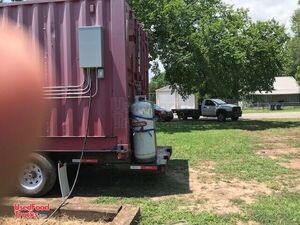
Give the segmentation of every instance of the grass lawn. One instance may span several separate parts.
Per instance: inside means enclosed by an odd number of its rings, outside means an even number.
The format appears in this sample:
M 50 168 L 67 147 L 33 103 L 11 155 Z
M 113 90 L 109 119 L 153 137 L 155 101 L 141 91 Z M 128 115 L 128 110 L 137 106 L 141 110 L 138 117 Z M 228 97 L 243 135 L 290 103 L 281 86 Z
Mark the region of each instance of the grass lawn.
M 300 155 L 297 148 L 300 137 L 300 120 L 270 120 L 268 121 L 244 121 L 220 123 L 215 121 L 177 121 L 169 123 L 158 123 L 157 128 L 157 139 L 159 145 L 171 145 L 173 149 L 172 160 L 169 165 L 168 174 L 164 177 L 156 177 L 150 174 L 145 175 L 137 174 L 124 174 L 117 179 L 122 188 L 116 187 L 104 189 L 102 197 L 98 198 L 97 202 L 103 204 L 129 204 L 141 206 L 141 224 L 171 224 L 179 222 L 185 224 L 300 224 L 300 169 L 282 165 L 292 159 L 299 159 Z
M 254 220 L 262 224 L 279 224 L 294 225 L 298 225 L 300 220 L 300 193 L 283 193 L 281 194 L 276 194 L 269 196 L 260 196 L 255 204 L 248 206 L 247 212 L 249 213 L 249 217 Z
M 263 108 L 265 109 L 259 108 L 253 108 L 243 109 L 243 113 L 273 113 L 290 112 L 300 112 L 300 106 L 298 107 L 285 107 L 281 110 L 275 110 L 273 111 L 268 108 Z

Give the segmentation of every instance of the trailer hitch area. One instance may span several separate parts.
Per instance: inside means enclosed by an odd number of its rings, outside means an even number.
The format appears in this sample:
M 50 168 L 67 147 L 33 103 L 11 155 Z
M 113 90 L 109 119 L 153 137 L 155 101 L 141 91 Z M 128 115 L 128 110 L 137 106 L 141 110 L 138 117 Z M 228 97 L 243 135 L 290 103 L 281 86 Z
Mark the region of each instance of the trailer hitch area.
M 122 144 L 118 145 L 113 148 L 113 152 L 115 153 L 118 160 L 126 160 L 129 156 L 128 145 L 125 145 Z
M 159 165 L 166 165 L 170 159 L 172 154 L 172 147 L 168 146 L 163 146 L 165 147 L 157 147 L 157 160 L 156 164 Z
M 120 151 L 116 151 L 118 161 L 119 160 L 126 160 L 127 159 L 129 154 L 128 155 L 128 150 L 118 150 Z

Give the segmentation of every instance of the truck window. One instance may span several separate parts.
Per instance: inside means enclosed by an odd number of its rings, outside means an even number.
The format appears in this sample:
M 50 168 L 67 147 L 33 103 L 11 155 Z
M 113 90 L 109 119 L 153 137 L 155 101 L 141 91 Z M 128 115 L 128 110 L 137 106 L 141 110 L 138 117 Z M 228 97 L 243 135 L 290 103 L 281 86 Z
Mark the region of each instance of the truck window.
M 210 100 L 206 100 L 205 105 L 208 106 L 215 106 L 214 102 Z

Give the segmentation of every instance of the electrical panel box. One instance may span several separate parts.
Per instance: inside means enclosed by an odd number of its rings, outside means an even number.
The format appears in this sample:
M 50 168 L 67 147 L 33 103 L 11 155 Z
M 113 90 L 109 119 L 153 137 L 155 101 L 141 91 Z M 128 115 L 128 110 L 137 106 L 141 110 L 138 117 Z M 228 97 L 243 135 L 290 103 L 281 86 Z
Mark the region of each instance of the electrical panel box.
M 87 26 L 85 27 L 80 27 L 79 30 L 79 55 L 80 67 L 83 68 L 102 68 L 104 67 L 103 56 L 103 28 L 100 26 Z

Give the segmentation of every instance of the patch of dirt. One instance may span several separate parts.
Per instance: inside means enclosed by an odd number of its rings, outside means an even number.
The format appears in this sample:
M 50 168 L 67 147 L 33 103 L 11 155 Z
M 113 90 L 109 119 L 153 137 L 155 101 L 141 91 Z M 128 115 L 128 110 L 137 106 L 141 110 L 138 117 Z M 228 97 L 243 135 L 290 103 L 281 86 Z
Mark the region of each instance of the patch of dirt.
M 299 128 L 292 128 L 290 129 L 285 129 L 284 133 L 280 134 L 274 134 L 273 132 L 263 131 L 260 132 L 258 137 L 262 137 L 261 143 L 257 144 L 258 149 L 257 154 L 261 155 L 266 156 L 274 160 L 282 160 L 286 161 L 285 156 L 292 155 L 296 155 L 300 154 L 300 148 L 295 147 L 291 147 L 293 142 L 298 141 L 300 136 L 300 132 Z M 287 189 L 288 191 L 295 192 L 300 192 L 300 179 L 298 174 L 294 174 L 287 175 L 281 176 L 275 179 L 272 185 L 274 189 L 283 191 Z M 280 163 L 280 165 L 287 168 L 299 170 L 300 168 L 300 159 L 296 157 L 288 161 Z
M 57 205 L 58 207 L 62 201 L 61 197 L 49 198 L 37 198 L 19 197 L 15 197 L 4 198 L 4 201 L 7 201 L 17 203 L 23 203 L 25 202 L 29 204 L 50 204 L 50 206 Z M 98 197 L 79 197 L 75 196 L 77 197 L 72 197 L 68 199 L 67 203 L 76 204 L 92 204 L 96 202 L 97 198 Z
M 258 154 L 263 155 L 269 156 L 274 159 L 278 158 L 276 157 L 282 155 L 296 154 L 300 154 L 300 148 L 290 148 L 285 145 L 281 147 L 283 148 L 266 149 L 263 149 L 258 151 Z
M 281 163 L 282 166 L 288 168 L 300 170 L 300 159 L 298 158 L 296 159 L 292 159 L 288 161 L 290 162 L 285 163 Z
M 296 172 L 297 173 L 292 173 L 280 176 L 277 177 L 274 181 L 273 185 L 275 185 L 276 190 L 283 191 L 296 192 L 300 192 L 300 174 Z
M 226 180 L 214 173 L 213 170 L 215 163 L 211 162 L 205 162 L 200 166 L 189 169 L 189 180 L 191 193 L 187 194 L 172 196 L 181 199 L 186 199 L 190 201 L 186 205 L 178 207 L 181 209 L 187 209 L 200 212 L 205 211 L 212 212 L 217 214 L 240 213 L 241 211 L 239 205 L 234 202 L 239 201 L 247 203 L 253 203 L 255 200 L 257 195 L 262 193 L 269 194 L 272 192 L 265 184 L 261 184 L 255 181 L 247 182 L 236 179 Z M 180 180 L 180 174 L 171 174 Z M 160 197 L 159 199 L 155 198 L 157 201 L 167 197 Z
M 215 174 L 211 173 L 209 177 L 205 176 L 205 174 L 199 174 L 197 170 L 191 169 L 190 172 L 190 182 L 193 199 L 206 199 L 206 204 L 197 204 L 193 206 L 193 210 L 202 211 L 210 211 L 214 212 L 218 214 L 237 213 L 241 213 L 239 206 L 233 202 L 237 199 L 241 200 L 248 204 L 253 203 L 257 195 L 261 193 L 270 194 L 271 191 L 266 185 L 255 182 L 247 182 L 236 179 L 230 180 L 218 180 Z M 215 179 L 208 179 L 213 178 Z
M 257 147 L 261 150 L 258 152 L 265 151 L 269 151 L 274 149 L 278 151 L 281 148 L 284 152 L 287 148 L 288 149 L 287 153 L 283 152 L 283 154 L 289 154 L 288 150 L 289 151 L 293 151 L 298 148 L 291 148 L 293 147 L 293 143 L 298 141 L 300 136 L 300 129 L 298 128 L 292 128 L 288 129 L 286 129 L 283 131 L 285 132 L 275 133 L 271 131 L 263 131 L 257 132 L 257 138 L 261 140 L 260 143 L 257 143 Z M 298 151 L 299 153 L 300 149 L 299 147 Z
M 289 189 L 289 191 L 294 192 L 300 192 L 300 184 L 294 187 Z
M 244 222 L 239 221 L 238 220 L 237 225 L 258 225 L 260 224 L 254 221 L 252 221 Z
M 63 217 L 61 218 L 48 220 L 47 225 L 91 225 L 108 225 L 112 223 L 107 223 L 99 221 L 97 222 L 89 222 L 82 220 L 75 220 L 71 218 Z M 0 218 L 0 224 L 3 225 L 12 225 L 10 224 L 19 225 L 39 225 L 43 223 L 45 221 L 41 219 L 22 219 L 7 217 L 5 218 Z
M 275 134 L 271 132 L 266 131 L 262 131 L 257 134 L 257 138 L 261 138 L 261 142 L 257 144 L 258 150 L 259 148 L 258 153 L 264 155 L 273 156 L 284 155 L 294 153 L 300 153 L 300 148 L 292 148 L 290 144 L 294 141 L 299 139 L 300 135 L 300 133 L 297 128 L 297 130 L 290 129 L 286 131 L 285 135 L 281 135 Z
M 72 216 L 62 215 L 50 219 L 44 224 L 51 225 L 85 225 L 83 224 L 92 225 L 109 225 L 112 223 L 107 222 L 103 219 L 90 215 L 86 219 L 79 219 Z M 26 205 L 30 204 L 41 205 L 45 205 L 49 204 L 51 209 L 55 209 L 60 204 L 62 200 L 60 197 L 52 198 L 39 198 L 17 197 L 8 197 L 0 200 L 9 205 L 13 208 L 13 204 L 17 204 Z M 10 217 L 0 217 L 0 224 L 11 225 L 9 224 L 20 225 L 39 225 L 45 222 L 45 218 L 33 219 L 22 218 Z M 67 204 L 72 204 L 76 206 L 85 207 L 89 207 L 96 202 L 96 197 L 71 197 L 67 202 Z M 103 206 L 103 210 L 111 207 L 114 208 L 114 206 L 110 206 L 106 205 L 108 206 Z M 96 209 L 98 207 L 91 206 Z M 76 208 L 76 210 L 80 210 L 80 208 Z M 102 207 L 101 204 L 97 206 Z

